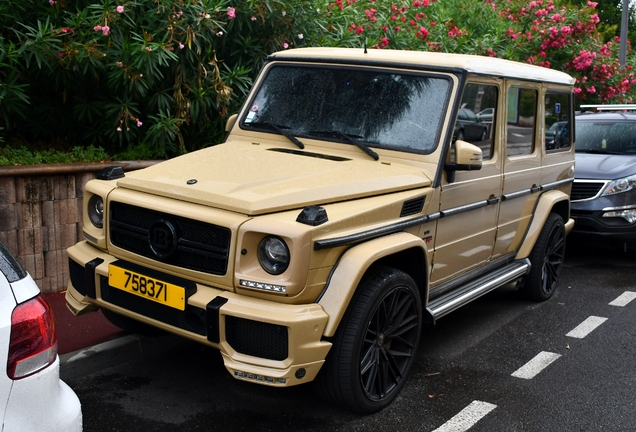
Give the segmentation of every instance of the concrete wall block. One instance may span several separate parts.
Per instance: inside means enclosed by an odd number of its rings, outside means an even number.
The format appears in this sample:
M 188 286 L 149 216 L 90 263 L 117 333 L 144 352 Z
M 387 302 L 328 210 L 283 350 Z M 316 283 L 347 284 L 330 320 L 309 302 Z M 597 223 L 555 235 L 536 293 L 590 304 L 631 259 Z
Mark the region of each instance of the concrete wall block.
M 81 173 L 76 175 L 75 180 L 75 198 L 79 198 L 83 197 L 84 188 L 87 182 L 92 179 L 96 178 L 96 173 Z
M 13 255 L 17 256 L 19 251 L 17 239 L 17 230 L 11 230 L 9 231 L 0 231 L 0 240 L 8 249 Z
M 62 200 L 57 200 L 53 202 L 54 210 L 54 220 L 55 225 L 63 225 L 67 219 L 67 213 L 66 215 L 67 206 L 62 204 L 65 202 Z
M 57 291 L 61 290 L 66 289 L 67 284 L 69 279 L 68 270 L 68 258 L 65 250 L 58 250 L 57 253 L 57 273 L 56 277 L 57 281 L 56 284 L 58 284 Z
M 74 199 L 69 199 L 65 200 L 64 204 L 62 204 L 66 206 L 66 215 L 67 219 L 63 222 L 68 223 L 77 223 L 79 219 L 78 217 L 76 199 L 72 198 Z
M 75 199 L 76 197 L 76 185 L 75 176 L 74 174 L 70 174 L 68 175 L 67 175 L 65 180 L 66 190 L 66 195 L 68 199 Z
M 40 201 L 39 190 L 39 186 L 37 181 L 32 177 L 16 177 L 16 202 L 23 203 L 35 203 Z
M 40 178 L 39 186 L 40 190 L 40 201 L 52 201 L 56 199 L 55 188 L 55 177 L 49 176 L 45 176 Z
M 41 210 L 42 226 L 55 226 L 55 216 L 54 201 L 50 200 L 41 202 Z
M 77 231 L 77 224 L 65 224 L 61 226 L 62 230 L 62 236 L 61 249 L 65 250 L 69 247 L 77 243 L 78 242 Z
M 17 207 L 15 203 L 9 203 L 5 204 L 3 202 L 0 206 L 0 231 L 6 231 L 13 230 L 17 229 L 17 217 L 18 219 L 17 211 Z
M 17 204 L 18 218 L 18 228 L 34 228 L 42 226 L 42 216 L 41 205 L 40 201 L 35 203 L 21 203 Z
M 23 254 L 16 256 L 18 261 L 35 280 L 36 271 L 35 273 L 35 254 Z
M 56 276 L 58 271 L 57 251 L 47 251 L 43 253 L 44 258 L 45 270 L 45 277 Z
M 16 194 L 15 177 L 9 177 L 0 177 L 0 202 L 7 204 L 16 203 Z
M 17 229 L 18 237 L 18 243 L 19 255 L 36 254 L 41 252 L 43 248 L 42 228 L 27 228 L 25 229 Z

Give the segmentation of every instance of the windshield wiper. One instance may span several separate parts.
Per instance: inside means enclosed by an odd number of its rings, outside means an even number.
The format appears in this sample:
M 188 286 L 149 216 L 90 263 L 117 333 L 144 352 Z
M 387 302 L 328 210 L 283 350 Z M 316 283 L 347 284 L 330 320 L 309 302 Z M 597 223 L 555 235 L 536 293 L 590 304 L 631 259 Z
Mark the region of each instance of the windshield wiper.
M 275 123 L 263 122 L 251 122 L 249 123 L 245 123 L 245 125 L 250 126 L 259 126 L 263 127 L 263 126 L 272 128 L 279 133 L 287 138 L 301 149 L 304 149 L 304 144 L 299 140 L 289 131 L 284 129 L 291 129 L 287 126 L 274 124 Z
M 365 144 L 355 139 L 356 138 L 362 138 L 356 135 L 351 135 L 335 130 L 328 130 L 326 131 L 312 131 L 308 132 L 308 135 L 327 135 L 338 136 L 345 139 L 349 143 L 353 144 L 362 150 L 376 161 L 379 160 L 379 155 L 369 147 Z

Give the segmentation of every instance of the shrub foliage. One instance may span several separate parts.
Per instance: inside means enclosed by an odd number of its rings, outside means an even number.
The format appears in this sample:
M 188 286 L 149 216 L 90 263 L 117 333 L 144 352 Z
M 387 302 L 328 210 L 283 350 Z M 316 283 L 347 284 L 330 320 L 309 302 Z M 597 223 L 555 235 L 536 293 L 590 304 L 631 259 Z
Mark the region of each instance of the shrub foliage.
M 68 152 L 77 147 L 105 148 L 108 154 L 136 155 L 141 148 L 144 157 L 168 157 L 217 143 L 223 139 L 223 127 L 228 115 L 238 110 L 266 56 L 273 51 L 304 45 L 368 47 L 372 49 L 406 49 L 465 53 L 501 57 L 562 70 L 578 78 L 575 90 L 579 103 L 632 102 L 636 81 L 632 68 L 634 58 L 630 48 L 626 66 L 618 63 L 618 41 L 602 36 L 616 30 L 599 21 L 597 3 L 587 0 L 70 0 L 0 0 L 0 142 L 4 140 L 15 149 L 23 149 L 25 145 Z
M 124 151 L 133 144 L 144 143 L 156 156 L 165 157 L 197 149 L 216 142 L 222 137 L 223 125 L 229 112 L 235 111 L 249 89 L 255 75 L 267 54 L 280 49 L 290 38 L 293 15 L 302 15 L 302 2 L 242 0 L 235 8 L 227 0 L 3 0 L 0 4 L 0 126 L 7 141 L 21 140 L 65 150 L 78 146 L 100 146 L 112 153 Z

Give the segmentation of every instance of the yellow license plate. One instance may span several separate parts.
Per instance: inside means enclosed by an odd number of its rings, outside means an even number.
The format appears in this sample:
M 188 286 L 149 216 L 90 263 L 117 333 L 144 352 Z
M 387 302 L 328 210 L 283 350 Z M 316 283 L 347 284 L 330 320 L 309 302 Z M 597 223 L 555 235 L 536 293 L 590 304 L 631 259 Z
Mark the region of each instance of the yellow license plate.
M 181 310 L 185 310 L 185 288 L 123 268 L 111 264 L 109 267 L 109 285 L 113 287 L 138 296 L 167 306 Z

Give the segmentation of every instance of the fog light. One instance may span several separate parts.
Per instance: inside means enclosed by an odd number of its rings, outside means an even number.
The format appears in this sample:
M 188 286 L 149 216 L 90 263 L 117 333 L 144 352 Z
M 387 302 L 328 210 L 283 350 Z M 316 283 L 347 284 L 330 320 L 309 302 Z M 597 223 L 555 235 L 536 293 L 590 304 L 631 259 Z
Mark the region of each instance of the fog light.
M 602 217 L 621 217 L 625 219 L 628 223 L 632 224 L 636 222 L 636 209 L 627 209 L 621 210 L 617 209 L 615 210 L 604 213 Z

